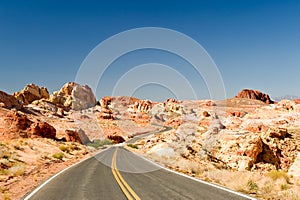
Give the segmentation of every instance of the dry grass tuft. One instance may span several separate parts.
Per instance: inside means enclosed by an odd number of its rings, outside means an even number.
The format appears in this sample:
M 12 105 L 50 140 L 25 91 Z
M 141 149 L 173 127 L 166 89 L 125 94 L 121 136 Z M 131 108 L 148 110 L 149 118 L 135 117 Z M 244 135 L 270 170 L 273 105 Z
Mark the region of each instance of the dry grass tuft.
M 279 171 L 275 170 L 276 171 L 272 171 L 267 173 L 267 176 L 271 178 L 275 181 L 281 178 L 285 179 L 287 183 L 288 181 L 289 183 L 289 177 L 287 173 L 283 171 Z

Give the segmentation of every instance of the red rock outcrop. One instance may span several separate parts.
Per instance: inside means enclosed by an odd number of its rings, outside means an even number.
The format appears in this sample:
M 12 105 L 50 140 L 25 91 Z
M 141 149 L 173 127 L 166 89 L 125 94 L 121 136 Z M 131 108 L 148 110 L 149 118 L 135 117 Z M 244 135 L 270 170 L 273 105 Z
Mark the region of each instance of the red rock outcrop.
M 109 135 L 107 138 L 111 140 L 115 143 L 121 143 L 125 141 L 125 140 L 122 136 L 118 135 Z
M 152 106 L 152 102 L 149 100 L 140 100 L 136 101 L 133 105 L 133 110 L 136 112 L 141 112 L 148 113 L 149 111 L 150 109 L 151 111 Z
M 237 96 L 234 97 L 237 98 L 244 98 L 258 100 L 262 101 L 268 104 L 272 104 L 275 102 L 271 100 L 268 94 L 263 93 L 257 90 L 245 89 L 243 89 L 243 90 L 239 92 Z
M 108 107 L 111 103 L 112 101 L 112 97 L 108 96 L 103 97 L 100 101 L 100 105 L 103 109 L 104 108 L 108 109 Z
M 97 118 L 101 120 L 102 119 L 110 120 L 114 120 L 114 117 L 112 111 L 109 109 L 102 108 L 102 109 L 97 117 Z
M 20 109 L 21 107 L 21 105 L 17 99 L 13 96 L 6 93 L 2 91 L 0 91 L 0 107 L 9 108 L 7 109 L 14 108 Z
M 244 127 L 245 130 L 255 133 L 267 131 L 269 128 L 268 126 L 262 123 L 252 123 L 254 124 L 249 124 Z
M 46 122 L 38 121 L 39 120 L 34 121 L 30 120 L 26 115 L 19 112 L 8 112 L 3 118 L 0 123 L 0 129 L 1 137 L 5 138 L 6 139 L 15 139 L 20 137 L 24 138 L 35 137 L 39 137 L 55 139 L 56 135 L 56 129 L 47 123 Z
M 31 124 L 30 129 L 31 137 L 38 137 L 54 139 L 56 138 L 56 129 L 52 126 L 49 124 L 45 122 L 36 122 Z
M 293 100 L 296 104 L 300 104 L 300 99 L 295 99 Z
M 23 102 L 25 104 L 29 104 L 36 100 L 41 100 L 39 99 L 45 98 L 45 99 L 49 98 L 49 93 L 46 87 L 40 87 L 34 84 L 29 84 L 28 86 L 27 84 L 23 90 L 19 92 L 16 92 L 12 95 L 14 96 L 19 100 Z
M 85 144 L 90 142 L 89 138 L 88 137 L 82 129 L 77 130 L 79 131 L 73 130 L 65 130 L 66 136 L 65 138 L 67 142 L 76 142 L 81 144 Z
M 142 124 L 146 124 L 150 123 L 150 121 L 151 117 L 148 115 L 144 113 L 135 113 L 137 114 L 132 114 L 130 115 L 130 119 L 136 123 Z
M 181 118 L 179 117 L 175 118 L 173 118 L 166 120 L 167 121 L 163 124 L 166 126 L 172 127 L 172 128 L 176 129 L 183 123 Z
M 202 114 L 204 117 L 210 117 L 211 116 L 208 111 L 203 111 Z
M 241 111 L 227 111 L 227 116 L 239 117 L 243 117 L 248 113 Z

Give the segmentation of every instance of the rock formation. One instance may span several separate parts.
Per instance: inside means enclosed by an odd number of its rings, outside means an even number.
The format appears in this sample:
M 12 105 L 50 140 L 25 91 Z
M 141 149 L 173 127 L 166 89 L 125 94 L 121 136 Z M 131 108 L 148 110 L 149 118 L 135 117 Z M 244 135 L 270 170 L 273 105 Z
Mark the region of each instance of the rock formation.
M 37 121 L 39 122 L 32 123 L 30 127 L 30 128 L 31 137 L 37 137 L 48 138 L 55 139 L 56 135 L 56 131 L 54 127 L 45 122 L 41 122 Z
M 166 111 L 171 112 L 178 112 L 180 108 L 180 104 L 179 101 L 178 101 L 174 99 L 170 98 L 166 100 L 164 104 L 165 106 Z
M 39 120 L 31 120 L 24 114 L 20 112 L 9 111 L 1 120 L 0 125 L 0 129 L 1 137 L 5 139 L 14 139 L 22 137 L 23 138 L 30 138 L 41 137 L 46 138 L 55 139 L 56 135 L 56 131 L 54 127 L 45 122 L 43 122 Z
M 102 119 L 111 120 L 115 119 L 114 118 L 113 114 L 111 110 L 112 109 L 102 108 L 98 116 L 96 117 L 101 120 Z
M 152 102 L 149 100 L 140 100 L 136 101 L 133 105 L 133 111 L 136 112 L 140 112 L 147 113 L 151 110 L 152 106 Z
M 209 154 L 214 161 L 219 162 L 232 169 L 241 171 L 246 170 L 250 170 L 253 165 L 256 161 L 257 157 L 262 151 L 262 143 L 261 139 L 258 135 L 250 134 L 251 133 L 241 135 L 226 131 L 220 134 L 216 143 L 212 145 L 212 149 Z M 211 141 L 214 142 L 216 141 Z
M 92 107 L 96 105 L 96 99 L 94 94 L 89 86 L 85 85 L 82 86 L 76 83 L 72 82 L 68 82 L 59 90 L 61 91 L 57 91 L 52 94 L 49 99 L 53 103 L 62 105 L 68 108 L 75 110 L 81 110 L 86 109 Z
M 45 99 L 40 99 L 42 100 L 37 100 L 32 102 L 31 104 L 35 109 L 39 110 L 44 114 L 48 115 L 52 115 L 60 117 L 63 117 L 64 115 L 64 111 L 62 106 L 59 106 L 59 104 L 55 104 L 51 102 L 50 101 Z
M 108 109 L 108 107 L 111 103 L 112 101 L 112 97 L 106 96 L 104 97 L 100 100 L 100 106 L 103 108 Z
M 82 144 L 86 144 L 90 142 L 90 141 L 88 137 L 82 129 L 77 130 L 79 131 L 73 130 L 65 130 L 66 136 L 66 138 L 65 136 L 67 142 L 76 142 Z
M 275 105 L 276 107 L 276 109 L 282 109 L 290 111 L 296 110 L 296 108 L 297 106 L 295 101 L 289 100 L 282 100 Z
M 272 104 L 275 102 L 271 100 L 268 94 L 263 93 L 257 90 L 243 89 L 243 90 L 239 92 L 237 96 L 234 97 L 237 98 L 245 98 L 250 99 L 259 100 L 268 104 Z
M 21 105 L 19 101 L 13 96 L 6 93 L 2 91 L 0 91 L 0 107 L 9 108 L 7 109 L 16 108 L 18 109 L 21 108 Z
M 25 104 L 29 104 L 36 100 L 38 100 L 44 98 L 46 99 L 49 98 L 49 93 L 46 87 L 40 87 L 34 84 L 29 84 L 28 86 L 27 84 L 23 90 L 19 92 L 16 92 L 12 95 L 14 96 L 19 100 Z
M 300 104 L 300 99 L 295 99 L 293 100 L 296 104 Z

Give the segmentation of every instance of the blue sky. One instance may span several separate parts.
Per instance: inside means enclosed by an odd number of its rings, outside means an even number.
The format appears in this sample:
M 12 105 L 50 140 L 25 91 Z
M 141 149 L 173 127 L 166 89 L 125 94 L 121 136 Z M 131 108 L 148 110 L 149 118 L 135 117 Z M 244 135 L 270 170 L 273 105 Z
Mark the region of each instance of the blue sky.
M 255 0 L 201 1 L 57 1 L 29 1 L 0 0 L 0 89 L 10 93 L 20 90 L 27 84 L 32 82 L 42 86 L 46 86 L 50 91 L 57 90 L 66 82 L 74 80 L 78 69 L 89 52 L 104 40 L 120 32 L 134 28 L 145 27 L 162 27 L 171 29 L 184 33 L 202 45 L 210 55 L 216 64 L 223 78 L 228 98 L 232 97 L 243 88 L 251 88 L 260 90 L 274 96 L 280 96 L 288 94 L 300 96 L 299 84 L 300 64 L 300 1 Z M 150 62 L 156 62 L 166 64 L 179 70 L 190 81 L 200 98 L 209 98 L 204 81 L 193 75 L 193 72 L 185 62 L 165 52 L 146 50 L 123 56 L 114 62 L 100 83 L 102 90 L 96 91 L 98 99 L 105 95 L 110 95 L 111 89 L 120 76 L 135 65 Z M 150 98 L 154 100 L 162 100 L 173 94 L 166 89 L 148 85 L 138 90 L 135 95 L 141 98 Z

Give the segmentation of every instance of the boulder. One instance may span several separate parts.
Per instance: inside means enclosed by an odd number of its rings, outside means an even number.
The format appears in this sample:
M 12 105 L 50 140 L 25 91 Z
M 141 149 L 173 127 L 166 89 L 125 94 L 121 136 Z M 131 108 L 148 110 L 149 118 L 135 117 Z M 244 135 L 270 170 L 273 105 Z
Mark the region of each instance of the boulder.
M 245 98 L 250 99 L 259 100 L 268 104 L 272 104 L 275 102 L 271 100 L 268 94 L 263 93 L 257 90 L 245 89 L 243 89 L 243 90 L 239 92 L 237 96 L 234 97 L 237 98 Z
M 59 90 L 61 91 L 57 91 L 52 94 L 49 99 L 52 103 L 59 104 L 64 106 L 67 108 L 75 110 L 81 110 L 96 106 L 96 99 L 90 87 L 86 85 L 80 85 L 76 83 L 72 82 L 68 82 Z
M 96 104 L 96 98 L 92 91 L 90 87 L 86 85 L 82 86 L 78 85 L 74 87 L 71 94 L 72 98 L 72 104 L 71 108 L 75 110 L 79 110 L 86 109 L 92 107 L 94 107 Z
M 25 104 L 29 104 L 36 100 L 38 100 L 43 99 L 41 98 L 48 99 L 49 97 L 49 93 L 46 87 L 40 87 L 34 84 L 29 84 L 28 86 L 27 84 L 23 90 L 19 92 L 16 92 L 12 95 L 14 96 L 19 100 Z
M 6 93 L 2 91 L 0 91 L 0 107 L 8 108 L 9 109 L 13 108 L 20 109 L 21 107 L 21 105 L 19 101 L 13 96 Z
M 66 130 L 65 129 L 66 136 L 66 138 L 65 136 L 67 142 L 76 142 L 81 144 L 85 144 L 90 142 L 90 141 L 88 137 L 82 129 L 76 130 L 78 131 L 74 130 L 68 130 L 70 129 Z
M 54 139 L 56 138 L 56 129 L 52 126 L 49 124 L 45 122 L 38 122 L 31 124 L 30 128 L 31 132 L 31 137 L 38 137 Z
M 125 140 L 122 136 L 118 135 L 109 135 L 107 138 L 111 140 L 115 143 L 121 143 L 125 142 Z

